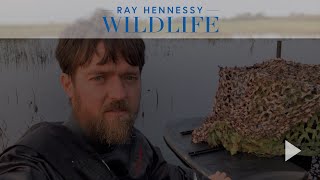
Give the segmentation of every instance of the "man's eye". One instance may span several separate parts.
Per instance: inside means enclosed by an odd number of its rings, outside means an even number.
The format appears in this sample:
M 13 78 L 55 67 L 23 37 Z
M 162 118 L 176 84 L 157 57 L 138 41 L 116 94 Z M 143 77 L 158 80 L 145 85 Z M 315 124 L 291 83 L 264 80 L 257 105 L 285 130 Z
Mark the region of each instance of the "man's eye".
M 104 79 L 104 77 L 102 76 L 95 76 L 97 77 L 93 77 L 92 80 L 97 81 L 103 81 Z
M 131 80 L 129 81 L 133 80 L 137 80 L 138 78 L 138 77 L 133 75 L 129 75 L 125 77 L 126 79 L 127 80 Z

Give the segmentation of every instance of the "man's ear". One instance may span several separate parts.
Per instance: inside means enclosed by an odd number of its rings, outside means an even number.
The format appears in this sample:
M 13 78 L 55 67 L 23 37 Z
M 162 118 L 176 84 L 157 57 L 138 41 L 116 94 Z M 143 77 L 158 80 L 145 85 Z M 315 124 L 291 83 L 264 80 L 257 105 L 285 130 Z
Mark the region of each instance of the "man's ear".
M 60 82 L 62 86 L 62 87 L 69 98 L 72 98 L 74 93 L 74 88 L 71 76 L 67 74 L 63 73 L 62 73 L 60 77 Z

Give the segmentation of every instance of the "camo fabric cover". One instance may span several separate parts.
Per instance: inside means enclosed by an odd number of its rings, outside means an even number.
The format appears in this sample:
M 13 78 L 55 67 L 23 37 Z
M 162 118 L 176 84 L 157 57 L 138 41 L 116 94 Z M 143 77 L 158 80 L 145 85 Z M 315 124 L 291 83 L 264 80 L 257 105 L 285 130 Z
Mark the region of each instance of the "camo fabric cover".
M 222 145 L 233 154 L 240 152 L 248 152 L 263 156 L 267 156 L 280 155 L 284 154 L 284 147 L 283 143 L 284 139 L 288 139 L 291 143 L 299 147 L 303 150 L 301 154 L 309 156 L 319 154 L 320 146 L 319 136 L 320 134 L 320 65 L 310 65 L 292 62 L 281 59 L 273 59 L 248 67 L 220 67 L 219 76 L 220 76 L 218 89 L 215 98 L 212 114 L 206 118 L 202 126 L 194 130 L 192 136 L 192 141 L 195 143 L 206 142 L 212 146 Z
M 308 179 L 311 180 L 319 180 L 320 178 L 320 156 L 314 156 L 316 157 L 312 157 L 311 168 L 309 172 L 308 173 Z

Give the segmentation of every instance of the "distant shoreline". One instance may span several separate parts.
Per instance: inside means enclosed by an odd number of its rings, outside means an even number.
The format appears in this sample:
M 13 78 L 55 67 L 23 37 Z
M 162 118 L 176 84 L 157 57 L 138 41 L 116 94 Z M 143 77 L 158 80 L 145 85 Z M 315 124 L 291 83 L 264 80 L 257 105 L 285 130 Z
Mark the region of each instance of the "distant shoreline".
M 221 19 L 219 23 L 219 33 L 211 34 L 192 34 L 192 36 L 181 33 L 173 33 L 172 38 L 176 38 L 186 36 L 186 38 L 205 38 L 210 35 L 210 38 L 232 38 L 236 36 L 240 37 L 269 36 L 281 37 L 288 38 L 293 37 L 320 38 L 320 16 L 303 16 L 281 17 L 260 17 L 250 16 L 248 17 L 239 17 L 228 19 Z M 59 34 L 66 28 L 68 24 L 62 24 L 55 23 L 51 24 L 19 25 L 0 25 L 0 38 L 36 38 L 40 37 L 55 38 L 59 37 Z M 146 34 L 146 37 L 167 38 L 171 38 L 167 33 L 160 33 L 155 36 L 155 34 Z

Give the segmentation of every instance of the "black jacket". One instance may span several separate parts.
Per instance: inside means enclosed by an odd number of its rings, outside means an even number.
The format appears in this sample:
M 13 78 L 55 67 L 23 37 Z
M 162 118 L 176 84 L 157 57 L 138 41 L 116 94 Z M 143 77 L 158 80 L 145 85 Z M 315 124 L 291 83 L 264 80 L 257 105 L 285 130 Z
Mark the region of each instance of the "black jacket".
M 44 122 L 33 126 L 27 132 L 15 145 L 8 148 L 0 155 L 0 180 L 60 180 L 64 179 L 69 180 L 179 180 L 208 179 L 207 177 L 203 177 L 191 170 L 168 164 L 163 158 L 159 149 L 151 145 L 144 135 L 136 129 L 133 130 L 133 136 L 127 144 L 108 147 L 98 148 L 85 140 L 71 129 L 59 123 L 52 123 Z

